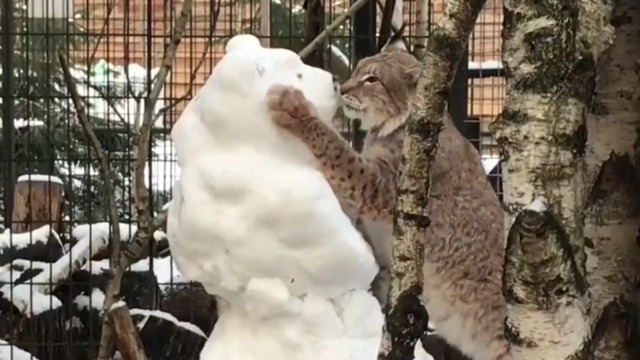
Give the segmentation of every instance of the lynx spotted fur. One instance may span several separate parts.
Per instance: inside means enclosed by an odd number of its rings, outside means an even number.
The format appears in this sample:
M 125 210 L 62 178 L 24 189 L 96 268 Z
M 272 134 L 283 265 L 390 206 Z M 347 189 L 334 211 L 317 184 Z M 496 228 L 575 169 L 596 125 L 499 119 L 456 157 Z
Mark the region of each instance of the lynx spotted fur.
M 431 224 L 424 235 L 425 255 L 423 301 L 439 335 L 474 360 L 511 360 L 508 343 L 504 336 L 505 301 L 501 289 L 504 249 L 502 207 L 485 174 L 477 151 L 458 131 L 447 115 L 439 139 L 440 146 L 432 166 L 431 191 L 428 208 Z M 391 255 L 392 221 L 405 132 L 404 126 L 416 88 L 422 64 L 405 50 L 388 48 L 379 54 L 361 60 L 350 78 L 341 87 L 345 114 L 352 118 L 359 118 L 368 132 L 362 154 L 355 152 L 335 130 L 318 119 L 313 108 L 300 92 L 292 88 L 276 86 L 269 92 L 269 105 L 273 121 L 306 143 L 318 160 L 322 171 L 337 195 L 363 222 L 364 229 L 382 271 L 371 289 L 384 304 L 389 286 L 389 270 Z

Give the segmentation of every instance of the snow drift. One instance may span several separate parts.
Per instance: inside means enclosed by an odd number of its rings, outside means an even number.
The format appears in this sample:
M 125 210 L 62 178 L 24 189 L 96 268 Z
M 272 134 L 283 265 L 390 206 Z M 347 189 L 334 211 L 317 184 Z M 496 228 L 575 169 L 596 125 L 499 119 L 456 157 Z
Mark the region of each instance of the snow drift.
M 323 120 L 331 121 L 340 101 L 331 73 L 304 65 L 299 57 L 289 50 L 262 48 L 257 38 L 249 35 L 237 35 L 228 42 L 226 52 L 203 87 L 185 109 L 171 134 L 182 173 L 173 190 L 174 198 L 170 205 L 167 232 L 172 255 L 181 274 L 188 280 L 201 282 L 207 291 L 222 299 L 219 320 L 201 354 L 201 359 L 304 359 L 328 357 L 334 359 L 376 359 L 381 336 L 383 317 L 378 303 L 367 291 L 378 269 L 370 249 L 343 212 L 329 185 L 316 167 L 316 161 L 304 144 L 272 124 L 268 117 L 265 94 L 273 84 L 291 85 L 301 90 L 317 109 Z

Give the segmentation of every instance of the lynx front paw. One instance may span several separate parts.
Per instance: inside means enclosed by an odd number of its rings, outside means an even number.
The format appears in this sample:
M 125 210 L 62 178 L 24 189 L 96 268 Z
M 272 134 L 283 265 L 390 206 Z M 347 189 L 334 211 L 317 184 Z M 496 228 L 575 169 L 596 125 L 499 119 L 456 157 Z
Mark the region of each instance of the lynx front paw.
M 305 126 L 314 116 L 315 111 L 312 106 L 301 91 L 290 86 L 274 85 L 267 91 L 267 104 L 272 121 L 277 125 L 291 131 L 298 130 Z

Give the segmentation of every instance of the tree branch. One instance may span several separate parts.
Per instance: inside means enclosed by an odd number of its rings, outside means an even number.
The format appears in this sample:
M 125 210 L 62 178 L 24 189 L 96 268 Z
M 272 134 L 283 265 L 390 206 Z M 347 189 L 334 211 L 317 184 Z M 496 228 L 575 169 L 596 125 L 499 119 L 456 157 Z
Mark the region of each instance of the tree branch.
M 115 351 L 113 343 L 114 332 L 113 327 L 126 328 L 126 324 L 110 324 L 108 312 L 112 305 L 120 300 L 120 293 L 121 281 L 124 269 L 121 265 L 120 246 L 121 239 L 118 215 L 115 200 L 115 190 L 107 156 L 89 121 L 86 110 L 78 92 L 75 81 L 71 74 L 68 62 L 64 54 L 60 51 L 58 56 L 64 75 L 65 82 L 70 93 L 77 115 L 78 119 L 91 143 L 99 161 L 99 170 L 104 179 L 106 201 L 109 213 L 109 220 L 111 228 L 111 250 L 110 263 L 111 277 L 108 284 L 103 308 L 105 315 L 103 320 L 98 359 L 103 360 L 109 360 Z M 121 338 L 132 338 L 134 342 L 140 343 L 139 335 L 135 329 L 125 334 L 117 334 Z M 124 359 L 131 360 L 146 360 L 144 353 L 138 352 L 138 356 Z M 131 319 L 125 319 L 119 317 L 113 321 L 125 320 L 131 323 Z
M 169 104 L 158 111 L 154 123 L 160 115 L 161 116 L 181 103 L 190 98 L 193 94 L 193 89 L 195 80 L 200 69 L 202 67 L 212 45 L 214 40 L 214 35 L 219 17 L 222 1 L 223 0 L 212 0 L 212 2 L 217 1 L 217 4 L 213 14 L 212 13 L 211 25 L 208 38 L 209 40 L 206 45 L 197 64 L 192 72 L 191 77 L 189 82 L 190 86 L 186 93 L 176 99 Z
M 391 286 L 389 296 L 389 310 L 386 317 L 386 326 L 391 347 L 386 357 L 390 360 L 404 360 L 413 358 L 415 344 L 426 330 L 428 319 L 419 299 L 422 292 L 423 234 L 430 221 L 426 212 L 430 189 L 430 167 L 438 146 L 438 137 L 446 111 L 446 103 L 460 58 L 464 51 L 478 16 L 486 0 L 450 0 L 447 4 L 441 24 L 434 26 L 430 37 L 424 62 L 426 64 L 419 79 L 417 93 L 414 99 L 413 110 L 407 121 L 407 135 L 405 140 L 402 161 L 405 165 L 398 184 L 398 196 L 394 224 L 393 253 L 391 271 Z
M 345 12 L 335 20 L 328 26 L 314 39 L 297 54 L 304 59 L 312 53 L 318 46 L 322 44 L 329 35 L 332 32 L 349 18 L 355 14 L 360 8 L 366 4 L 368 0 L 357 0 L 354 4 L 349 7 Z
M 118 0 L 111 0 L 107 6 L 107 14 L 103 24 L 97 40 L 93 48 L 87 64 L 90 66 L 95 60 L 95 56 L 102 40 L 106 34 L 110 19 L 115 8 L 117 4 Z
M 153 234 L 153 225 L 151 215 L 150 198 L 149 189 L 146 187 L 144 179 L 144 171 L 149 151 L 151 131 L 155 120 L 154 110 L 161 91 L 165 84 L 168 75 L 171 69 L 176 55 L 177 49 L 180 43 L 192 12 L 193 0 L 185 0 L 182 6 L 179 18 L 177 19 L 171 39 L 166 49 L 161 68 L 150 92 L 145 99 L 144 114 L 143 121 L 138 133 L 137 154 L 134 167 L 135 198 L 138 221 L 138 227 L 137 242 L 144 244 L 149 244 Z

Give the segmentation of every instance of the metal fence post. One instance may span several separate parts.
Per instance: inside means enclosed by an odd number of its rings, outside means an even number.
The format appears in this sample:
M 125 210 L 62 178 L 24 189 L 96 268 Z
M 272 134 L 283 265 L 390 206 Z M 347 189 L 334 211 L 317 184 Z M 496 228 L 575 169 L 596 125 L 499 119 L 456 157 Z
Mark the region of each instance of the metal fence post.
M 14 148 L 14 136 L 15 132 L 14 119 L 15 115 L 14 96 L 14 51 L 14 0 L 3 0 L 2 45 L 2 126 L 3 145 L 2 154 L 2 171 L 4 190 L 3 198 L 4 202 L 4 213 L 5 228 L 11 228 L 11 218 L 15 177 Z

